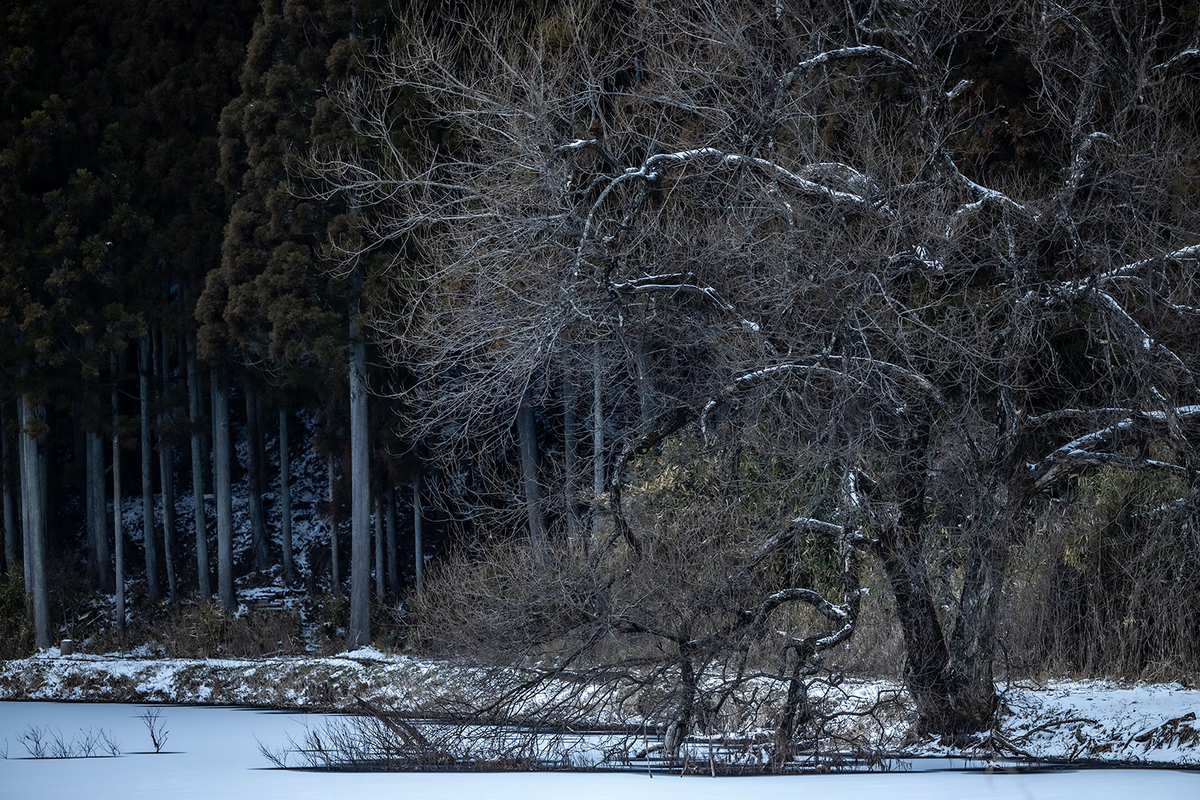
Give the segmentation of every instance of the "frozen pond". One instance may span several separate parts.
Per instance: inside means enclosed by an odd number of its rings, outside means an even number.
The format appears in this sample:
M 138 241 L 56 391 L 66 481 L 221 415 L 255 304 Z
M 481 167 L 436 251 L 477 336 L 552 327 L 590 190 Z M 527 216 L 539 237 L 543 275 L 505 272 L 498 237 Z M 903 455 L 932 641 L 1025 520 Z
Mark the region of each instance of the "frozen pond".
M 139 717 L 148 706 L 0 701 L 0 753 L 7 749 L 7 759 L 0 761 L 0 796 L 6 800 L 71 797 L 92 800 L 121 800 L 177 798 L 248 800 L 350 797 L 359 800 L 405 797 L 533 800 L 537 798 L 693 800 L 748 798 L 763 800 L 886 798 L 1002 798 L 1048 800 L 1059 798 L 1200 798 L 1200 772 L 1116 769 L 1014 774 L 969 772 L 886 773 L 735 778 L 684 777 L 625 773 L 324 773 L 274 770 L 259 752 L 259 741 L 276 748 L 303 734 L 305 724 L 319 725 L 319 717 L 238 709 L 161 706 L 161 721 L 169 734 L 162 753 L 155 754 L 146 725 Z M 120 745 L 120 757 L 33 760 L 19 740 L 33 726 L 58 734 L 66 741 L 103 729 Z

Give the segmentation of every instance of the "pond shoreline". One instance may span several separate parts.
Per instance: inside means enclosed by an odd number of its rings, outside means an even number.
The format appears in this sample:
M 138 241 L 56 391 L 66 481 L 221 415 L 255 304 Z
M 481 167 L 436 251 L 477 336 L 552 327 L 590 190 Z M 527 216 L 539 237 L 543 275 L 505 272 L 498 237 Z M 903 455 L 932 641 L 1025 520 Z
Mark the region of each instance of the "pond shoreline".
M 404 717 L 447 719 L 447 709 L 462 698 L 463 687 L 479 684 L 482 671 L 463 664 L 390 654 L 369 648 L 336 656 L 247 659 L 170 659 L 145 655 L 59 655 L 55 648 L 21 660 L 0 661 L 0 700 L 94 704 L 109 703 L 248 708 L 287 713 L 362 713 L 361 701 Z M 902 729 L 872 753 L 872 757 L 900 760 L 928 757 L 978 759 L 990 753 L 1013 761 L 1081 767 L 1177 767 L 1194 769 L 1200 766 L 1200 691 L 1180 684 L 1124 684 L 1106 681 L 1061 680 L 1038 684 L 1012 684 L 1002 687 L 1007 711 L 992 740 L 955 743 L 905 737 Z M 652 735 L 655 729 L 637 718 L 613 712 L 610 719 L 595 719 L 596 731 L 628 731 L 636 727 Z M 854 684 L 864 692 L 897 689 L 893 682 L 860 680 Z M 1018 743 L 1005 751 L 995 743 Z M 911 723 L 898 717 L 897 727 Z

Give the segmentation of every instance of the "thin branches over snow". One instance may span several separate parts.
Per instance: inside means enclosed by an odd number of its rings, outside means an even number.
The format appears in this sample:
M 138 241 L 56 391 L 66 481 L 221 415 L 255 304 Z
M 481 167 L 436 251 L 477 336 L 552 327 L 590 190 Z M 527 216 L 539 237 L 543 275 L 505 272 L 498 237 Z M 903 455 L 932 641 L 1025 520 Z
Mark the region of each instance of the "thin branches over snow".
M 376 320 L 379 333 L 417 374 L 415 431 L 438 437 L 446 462 L 488 462 L 511 445 L 517 407 L 528 399 L 556 426 L 561 375 L 591 387 L 597 496 L 588 501 L 600 539 L 646 554 L 654 546 L 626 503 L 645 503 L 645 491 L 629 491 L 640 464 L 669 471 L 672 444 L 698 434 L 697 459 L 732 457 L 734 485 L 749 444 L 755 464 L 796 464 L 800 454 L 821 476 L 871 474 L 871 491 L 841 491 L 842 479 L 775 478 L 774 528 L 789 518 L 873 532 L 839 538 L 880 556 L 905 633 L 911 691 L 932 729 L 958 731 L 983 726 L 996 706 L 990 667 L 995 610 L 1004 582 L 1004 549 L 1042 493 L 1070 494 L 1065 478 L 1081 470 L 1144 470 L 1194 478 L 1192 431 L 1197 388 L 1200 212 L 1191 184 L 1199 157 L 1187 21 L 1116 5 L 1098 16 L 1082 4 L 1020 0 L 982 11 L 972 3 L 874 2 L 863 15 L 817 0 L 762 8 L 710 5 L 687 10 L 647 0 L 628 13 L 584 2 L 535 20 L 469 19 L 438 42 L 415 30 L 383 69 L 345 96 L 374 148 L 357 155 L 319 154 L 313 164 L 327 188 L 364 197 L 362 220 L 341 255 L 394 251 L 397 308 Z M 954 536 L 964 576 L 949 619 L 936 609 L 924 558 L 933 531 Z M 783 586 L 766 596 L 802 600 L 806 587 Z M 397 97 L 413 98 L 405 119 L 395 115 Z M 544 480 L 579 480 L 544 466 Z

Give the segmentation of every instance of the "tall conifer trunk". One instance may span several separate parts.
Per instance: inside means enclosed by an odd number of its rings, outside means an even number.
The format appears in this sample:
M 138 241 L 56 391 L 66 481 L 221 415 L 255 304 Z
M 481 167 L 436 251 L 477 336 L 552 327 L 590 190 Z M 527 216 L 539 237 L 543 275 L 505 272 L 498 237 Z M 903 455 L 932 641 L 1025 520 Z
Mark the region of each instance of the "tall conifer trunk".
M 96 588 L 100 588 L 100 565 L 98 535 L 98 522 L 103 519 L 106 511 L 97 507 L 95 500 L 96 482 L 104 479 L 97 473 L 92 455 L 94 434 L 87 431 L 84 435 L 84 445 L 83 460 L 85 479 L 83 498 L 85 511 L 86 551 L 87 570 L 90 583 Z
M 111 445 L 112 455 L 113 509 L 114 525 L 115 613 L 116 632 L 122 649 L 124 645 L 126 612 L 125 603 L 125 582 L 124 547 L 121 488 L 121 458 L 119 436 L 119 405 L 117 360 L 114 355 L 111 362 L 113 386 L 111 394 L 111 401 L 113 416 L 113 425 Z
M 385 505 L 386 542 L 387 552 L 387 580 L 394 594 L 400 591 L 396 533 L 395 500 L 395 486 L 389 486 L 386 492 L 384 501 Z
M 296 580 L 293 556 L 291 498 L 290 485 L 289 435 L 288 412 L 281 408 L 279 412 L 279 458 L 282 553 L 284 580 L 288 586 L 293 586 Z
M 18 557 L 18 548 L 17 543 L 19 532 L 17 527 L 15 503 L 13 488 L 13 461 L 8 430 L 7 404 L 0 403 L 0 462 L 3 470 L 2 475 L 3 513 L 4 535 L 4 548 L 7 573 L 14 576 Z
M 258 389 L 251 384 L 247 386 L 245 396 L 247 423 L 246 430 L 248 461 L 248 500 L 254 568 L 256 572 L 263 573 L 268 569 L 269 555 L 263 505 L 262 454 L 262 442 L 260 420 L 260 403 Z
M 223 365 L 211 372 L 212 394 L 215 490 L 217 510 L 218 548 L 218 591 L 220 603 L 228 610 L 235 610 L 236 604 L 233 581 L 231 454 L 229 411 L 229 391 L 226 367 Z
M 424 525 L 421 492 L 422 477 L 419 465 L 413 480 L 413 494 L 412 498 L 414 535 L 413 539 L 414 573 L 415 594 L 419 596 L 423 589 L 424 547 L 423 543 Z
M 33 606 L 31 589 L 33 585 L 32 564 L 33 553 L 31 541 L 32 537 L 30 495 L 27 472 L 27 459 L 28 438 L 25 433 L 26 417 L 24 398 L 19 396 L 17 400 L 17 461 L 22 543 L 21 547 L 23 559 L 23 575 L 25 594 L 26 616 L 33 620 Z
M 159 450 L 159 473 L 163 513 L 164 551 L 164 559 L 170 600 L 174 601 L 178 599 L 178 581 L 175 561 L 177 548 L 174 481 L 173 473 L 174 447 L 165 446 Z
M 169 598 L 173 601 L 178 600 L 178 587 L 175 557 L 178 550 L 176 532 L 174 477 L 174 447 L 163 443 L 160 434 L 159 459 L 160 488 L 163 512 L 163 526 L 164 560 L 167 578 Z M 161 356 L 155 358 L 155 372 L 161 377 L 160 396 L 161 407 L 165 409 L 169 392 L 169 339 L 163 331 L 160 335 Z M 158 421 L 160 426 L 165 422 L 164 413 L 160 410 Z
M 152 460 L 149 411 L 150 404 L 149 399 L 150 343 L 148 334 L 141 339 L 139 349 L 139 386 L 141 475 L 144 548 L 149 601 L 153 604 L 158 602 L 160 595 L 157 567 L 157 556 L 155 534 L 152 483 L 153 471 Z
M 27 393 L 21 396 L 22 410 L 22 473 L 23 497 L 28 507 L 25 545 L 29 553 L 29 582 L 26 589 L 31 596 L 36 647 L 47 649 L 50 645 L 50 613 L 46 570 L 47 550 L 44 499 L 41 483 L 43 479 L 42 468 L 39 462 L 37 430 L 41 422 L 40 410 L 32 404 Z
M 336 477 L 334 459 L 332 455 L 327 458 L 327 478 L 330 524 L 331 590 L 337 597 L 341 595 L 340 575 L 340 562 L 338 532 L 340 522 L 336 500 Z
M 377 603 L 382 603 L 385 592 L 385 572 L 382 510 L 379 496 L 377 492 L 373 500 L 374 510 L 374 525 L 375 583 Z
M 521 468 L 527 509 L 530 538 L 535 549 L 542 550 L 546 545 L 546 534 L 542 507 L 541 488 L 538 479 L 538 458 L 537 435 L 530 388 L 526 388 L 519 407 L 517 421 Z
M 349 634 L 349 647 L 365 646 L 370 640 L 369 610 L 370 597 L 369 462 L 365 345 L 358 322 L 358 293 L 361 289 L 361 278 L 356 278 L 350 312 L 350 358 L 349 373 L 350 395 L 351 437 L 351 603 Z
M 189 341 L 187 347 L 187 374 L 191 431 L 190 440 L 194 513 L 194 531 L 198 581 L 198 593 L 202 602 L 209 602 L 212 596 L 210 580 L 206 528 L 206 517 L 203 478 L 204 474 L 202 440 L 200 431 L 201 403 L 200 381 L 194 344 Z
M 351 449 L 351 604 L 349 632 L 349 645 L 355 647 L 367 644 L 370 638 L 369 611 L 369 573 L 370 569 L 368 420 L 365 349 L 365 342 L 359 318 L 363 282 L 362 265 L 355 265 L 350 296 L 349 317 Z M 349 41 L 354 42 L 358 37 L 357 4 L 350 5 Z M 358 215 L 359 201 L 356 196 L 351 202 L 350 214 Z
M 573 374 L 569 368 L 562 380 L 564 443 L 565 499 L 567 509 L 568 536 L 572 541 L 577 539 L 582 529 L 582 521 L 579 514 L 578 491 L 578 445 L 576 411 L 576 397 Z
M 111 592 L 113 588 L 111 557 L 107 532 L 107 524 L 106 493 L 104 483 L 104 443 L 99 433 L 88 433 L 86 446 L 87 468 L 90 477 L 88 502 L 92 523 L 89 534 L 92 539 L 92 549 L 95 561 L 95 577 L 99 588 L 104 592 Z
M 590 504 L 592 511 L 592 529 L 594 533 L 599 529 L 601 518 L 597 508 L 605 489 L 604 434 L 603 390 L 602 349 L 598 339 L 594 344 L 593 365 L 592 431 L 592 467 L 593 479 L 592 490 L 593 496 Z

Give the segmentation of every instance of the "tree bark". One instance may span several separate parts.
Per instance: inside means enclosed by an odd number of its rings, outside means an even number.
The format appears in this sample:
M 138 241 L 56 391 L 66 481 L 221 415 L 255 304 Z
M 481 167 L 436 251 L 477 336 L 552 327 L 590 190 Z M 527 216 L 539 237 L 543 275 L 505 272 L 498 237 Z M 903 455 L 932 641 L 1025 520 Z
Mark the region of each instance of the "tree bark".
M 335 491 L 336 483 L 335 465 L 333 456 L 329 456 L 327 460 L 327 475 L 330 522 L 331 585 L 331 591 L 336 595 L 340 595 L 341 589 L 339 580 L 340 574 L 340 562 L 338 536 L 339 521 L 338 517 Z
M 598 532 L 602 516 L 598 513 L 598 506 L 606 487 L 604 456 L 604 435 L 603 390 L 602 353 L 600 341 L 594 343 L 593 372 L 592 425 L 592 468 L 593 476 L 591 509 L 592 515 L 592 532 Z
M 23 559 L 23 576 L 25 596 L 26 614 L 29 619 L 33 620 L 33 606 L 31 588 L 33 584 L 32 565 L 32 524 L 30 516 L 31 509 L 29 493 L 30 489 L 27 480 L 27 459 L 28 438 L 24 431 L 26 424 L 26 417 L 24 397 L 17 397 L 17 460 L 22 542 L 21 547 Z
M 95 488 L 97 480 L 104 480 L 97 473 L 93 457 L 93 434 L 87 431 L 84 435 L 83 461 L 85 476 L 85 484 L 83 496 L 85 509 L 86 553 L 87 570 L 90 583 L 96 588 L 100 588 L 100 566 L 97 524 L 106 514 L 106 510 L 99 509 L 95 500 Z
M 249 511 L 254 570 L 259 573 L 266 573 L 269 563 L 269 554 L 265 524 L 263 503 L 262 456 L 262 440 L 259 419 L 259 393 L 257 388 L 252 385 L 248 385 L 245 392 L 246 414 L 248 505 Z
M 152 483 L 153 472 L 151 446 L 149 407 L 149 374 L 150 342 L 148 334 L 140 340 L 139 353 L 139 385 L 142 499 L 144 548 L 148 594 L 150 603 L 157 603 L 161 597 L 158 578 L 154 518 Z
M 100 569 L 97 522 L 106 516 L 106 509 L 99 508 L 95 501 L 95 487 L 97 480 L 104 480 L 97 473 L 92 455 L 92 439 L 94 435 L 90 432 L 83 432 L 83 448 L 80 456 L 84 471 L 84 488 L 81 497 L 85 513 L 85 556 L 89 583 L 95 588 L 100 588 Z M 77 427 L 82 413 L 82 406 L 77 406 L 75 410 L 76 418 L 74 423 Z
M 636 371 L 640 422 L 644 426 L 650 423 L 654 415 L 652 390 L 653 386 L 652 371 L 649 354 L 647 350 L 645 339 L 640 337 L 636 342 L 634 355 L 636 363 Z
M 424 532 L 421 493 L 421 473 L 419 467 L 413 479 L 413 494 L 412 498 L 414 539 L 413 543 L 414 565 L 414 579 L 415 593 L 418 597 L 423 589 L 423 575 L 424 557 L 423 536 Z
M 42 471 L 39 461 L 37 436 L 31 435 L 30 430 L 41 422 L 39 410 L 32 404 L 28 395 L 22 395 L 22 474 L 23 496 L 28 507 L 25 545 L 29 553 L 29 583 L 25 589 L 32 595 L 33 618 L 36 647 L 47 648 L 51 645 L 50 628 L 50 612 L 46 574 L 46 539 L 45 510 L 43 506 Z
M 191 426 L 190 441 L 194 514 L 194 532 L 198 582 L 198 592 L 201 602 L 210 602 L 212 597 L 207 542 L 202 439 L 200 431 L 201 405 L 200 379 L 194 344 L 189 341 L 187 347 L 187 360 L 189 411 Z
M 284 580 L 286 585 L 293 586 L 296 579 L 293 556 L 291 498 L 290 485 L 289 434 L 288 412 L 284 409 L 279 409 L 279 460 L 282 551 Z
M 882 526 L 880 537 L 882 564 L 896 602 L 896 612 L 906 646 L 906 682 L 918 713 L 922 729 L 928 733 L 958 735 L 986 729 L 990 724 L 998 702 L 992 681 L 990 652 L 964 650 L 962 636 L 948 646 L 929 582 L 922 550 L 928 468 L 929 420 L 913 427 L 900 444 L 898 455 L 901 468 L 898 484 L 899 516 L 894 525 Z M 969 586 L 973 579 L 969 574 L 965 584 Z
M 398 562 L 395 507 L 395 486 L 389 486 L 385 494 L 385 511 L 387 562 L 387 580 L 394 594 L 398 593 L 400 588 Z
M 215 489 L 217 512 L 218 546 L 218 591 L 220 604 L 230 611 L 236 607 L 233 579 L 231 456 L 228 403 L 229 399 L 228 379 L 225 373 L 226 367 L 222 366 L 211 372 L 212 393 Z
M 379 495 L 374 496 L 374 526 L 375 584 L 377 603 L 382 603 L 385 593 L 385 572 L 382 511 Z
M 370 603 L 369 456 L 365 345 L 358 323 L 358 299 L 356 295 L 351 304 L 349 324 L 350 342 L 349 386 L 350 392 L 351 440 L 351 603 L 348 644 L 352 648 L 366 645 L 370 639 L 369 609 Z M 354 295 L 361 289 L 361 277 L 355 281 Z
M 169 595 L 172 603 L 179 598 L 178 588 L 176 556 L 178 549 L 176 529 L 174 471 L 174 446 L 164 445 L 160 434 L 159 453 L 159 471 L 163 513 L 163 529 L 164 559 Z M 170 389 L 169 346 L 170 339 L 163 330 L 159 335 L 161 356 L 156 359 L 155 370 L 161 378 L 161 388 L 160 401 L 162 408 L 165 409 Z M 160 427 L 165 421 L 165 412 L 160 409 L 158 420 Z
M 174 447 L 162 447 L 159 452 L 159 469 L 163 511 L 164 557 L 169 596 L 172 601 L 178 600 L 178 584 L 175 560 L 177 549 L 174 480 L 173 471 Z
M 118 372 L 116 360 L 114 356 L 111 363 L 113 385 L 111 396 L 111 402 L 113 414 L 112 449 L 112 474 L 113 490 L 115 597 L 115 625 L 118 638 L 122 649 L 124 645 L 126 618 L 125 597 L 124 543 L 123 538 L 121 483 L 121 460 L 119 436 L 119 415 Z
M 546 547 L 546 534 L 542 506 L 541 488 L 538 478 L 538 457 L 537 434 L 530 389 L 526 388 L 519 407 L 517 420 L 521 467 L 528 518 L 530 537 L 535 549 L 542 550 Z
M 1 476 L 3 501 L 4 547 L 8 575 L 14 575 L 18 556 L 17 542 L 19 533 L 17 527 L 13 489 L 13 464 L 8 429 L 7 405 L 0 402 L 0 463 L 3 471 Z
M 569 370 L 562 380 L 564 435 L 565 500 L 567 509 L 568 538 L 573 541 L 577 539 L 582 529 L 582 522 L 579 511 L 578 492 L 578 444 L 576 410 L 576 399 L 573 373 Z
M 88 433 L 86 446 L 87 468 L 90 476 L 88 504 L 91 517 L 91 525 L 88 532 L 93 541 L 91 550 L 94 555 L 95 567 L 94 575 L 97 586 L 106 593 L 113 591 L 113 583 L 110 548 L 107 533 L 107 524 L 106 493 L 104 485 L 104 443 L 99 433 Z

